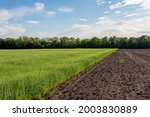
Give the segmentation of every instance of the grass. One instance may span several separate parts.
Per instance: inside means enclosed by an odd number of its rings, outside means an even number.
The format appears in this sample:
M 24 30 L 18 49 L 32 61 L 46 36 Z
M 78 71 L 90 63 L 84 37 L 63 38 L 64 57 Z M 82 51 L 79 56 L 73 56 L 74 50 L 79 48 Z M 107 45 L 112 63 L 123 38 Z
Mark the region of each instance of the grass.
M 22 99 L 24 100 L 29 99 L 33 99 L 33 97 L 39 97 L 49 90 L 50 89 L 63 82 L 72 76 L 78 73 L 84 69 L 85 68 L 102 59 L 117 50 L 118 49 L 40 49 L 36 50 L 0 50 L 0 99 L 5 100 L 3 99 L 9 100 L 7 99 L 15 100 Z
M 120 59 L 119 62 L 119 64 L 124 64 L 125 62 L 125 60 L 124 59 Z

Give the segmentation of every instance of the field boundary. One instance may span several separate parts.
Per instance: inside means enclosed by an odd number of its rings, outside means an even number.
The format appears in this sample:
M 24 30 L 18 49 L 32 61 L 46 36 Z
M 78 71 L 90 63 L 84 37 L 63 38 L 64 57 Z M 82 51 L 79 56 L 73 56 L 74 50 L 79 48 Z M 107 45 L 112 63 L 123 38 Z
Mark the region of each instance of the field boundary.
M 34 97 L 33 99 L 37 100 L 42 99 L 40 100 L 47 99 L 47 96 L 49 98 L 53 96 L 53 94 L 54 96 L 57 91 L 57 88 L 64 84 L 65 83 L 70 81 L 73 80 L 77 79 L 78 76 L 84 74 L 84 72 L 87 72 L 85 71 L 92 69 L 90 68 L 96 67 L 98 63 L 102 63 L 103 61 L 104 60 L 110 56 L 118 51 L 119 49 L 114 50 L 116 51 L 113 50 L 111 54 L 107 54 L 103 57 L 98 60 L 92 64 L 81 70 L 81 71 L 74 75 L 69 78 L 61 83 L 60 83 L 56 86 L 49 90 L 45 93 L 39 98 L 38 96 L 38 98 Z

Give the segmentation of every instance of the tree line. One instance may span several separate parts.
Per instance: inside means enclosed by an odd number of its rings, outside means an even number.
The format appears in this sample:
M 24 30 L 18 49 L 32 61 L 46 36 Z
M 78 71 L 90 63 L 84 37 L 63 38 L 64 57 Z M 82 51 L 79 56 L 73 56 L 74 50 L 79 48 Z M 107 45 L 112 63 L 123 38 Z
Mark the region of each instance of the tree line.
M 150 48 L 150 36 L 144 35 L 140 37 L 129 37 L 131 38 L 123 37 L 117 37 L 115 36 L 111 37 L 107 37 L 99 38 L 97 37 L 82 39 L 70 37 L 63 37 L 57 38 L 59 37 L 45 38 L 41 39 L 36 37 L 30 37 L 24 36 L 17 38 L 6 38 L 4 39 L 0 38 L 0 49 L 29 49 L 53 48 Z

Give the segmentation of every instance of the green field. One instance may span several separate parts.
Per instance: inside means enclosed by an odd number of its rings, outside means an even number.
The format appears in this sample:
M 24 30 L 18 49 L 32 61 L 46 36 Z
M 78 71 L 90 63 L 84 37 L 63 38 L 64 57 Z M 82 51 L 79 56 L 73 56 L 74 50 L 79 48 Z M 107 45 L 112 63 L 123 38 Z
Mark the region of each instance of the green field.
M 117 50 L 118 49 L 44 49 L 42 50 L 38 49 L 36 50 L 0 50 L 0 99 L 32 99 L 35 97 L 39 97 L 52 88 L 60 83 L 64 82 L 66 80 L 72 76 L 78 73 L 87 67 L 107 56 L 113 52 Z

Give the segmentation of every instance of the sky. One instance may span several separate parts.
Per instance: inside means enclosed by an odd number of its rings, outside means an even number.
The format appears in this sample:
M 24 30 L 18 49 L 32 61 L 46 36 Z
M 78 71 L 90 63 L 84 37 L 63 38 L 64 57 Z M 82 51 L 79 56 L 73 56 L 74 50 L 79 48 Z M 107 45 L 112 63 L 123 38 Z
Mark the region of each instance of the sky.
M 0 0 L 0 38 L 12 37 L 16 38 L 20 36 L 28 36 L 44 38 L 45 37 L 55 37 L 55 36 L 59 37 L 66 36 L 70 37 L 89 38 L 96 36 L 98 37 L 111 36 L 120 36 L 133 37 L 144 35 L 150 35 L 150 0 Z

